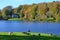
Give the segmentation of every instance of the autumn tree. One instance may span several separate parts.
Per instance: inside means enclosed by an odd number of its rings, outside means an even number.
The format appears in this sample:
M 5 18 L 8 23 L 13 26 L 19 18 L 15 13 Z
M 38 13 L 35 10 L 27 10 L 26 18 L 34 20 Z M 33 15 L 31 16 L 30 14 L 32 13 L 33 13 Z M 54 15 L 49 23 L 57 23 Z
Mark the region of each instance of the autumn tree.
M 12 14 L 16 14 L 20 17 L 18 18 L 23 20 L 30 21 L 56 21 L 57 22 L 58 21 L 59 23 L 60 19 L 59 16 L 60 18 L 60 2 L 56 1 L 51 2 L 45 3 L 46 2 L 42 3 L 35 4 L 27 5 L 28 4 L 18 6 L 17 8 L 12 8 L 12 6 L 7 6 L 3 8 L 0 12 L 0 19 L 2 17 L 4 19 L 10 19 L 12 16 Z
M 45 15 L 48 9 L 47 4 L 48 3 L 40 3 L 42 4 L 38 4 L 37 11 L 37 16 L 38 20 L 42 21 L 43 20 L 46 18 L 46 15 Z
M 51 15 L 54 16 L 58 13 L 58 6 L 57 2 L 50 2 L 52 3 L 48 3 L 49 10 Z
M 56 17 L 56 22 L 60 22 L 60 14 L 57 14 Z
M 42 4 L 38 4 L 37 12 L 39 16 L 39 14 L 46 14 L 47 10 L 48 6 L 47 8 L 47 3 L 40 3 Z

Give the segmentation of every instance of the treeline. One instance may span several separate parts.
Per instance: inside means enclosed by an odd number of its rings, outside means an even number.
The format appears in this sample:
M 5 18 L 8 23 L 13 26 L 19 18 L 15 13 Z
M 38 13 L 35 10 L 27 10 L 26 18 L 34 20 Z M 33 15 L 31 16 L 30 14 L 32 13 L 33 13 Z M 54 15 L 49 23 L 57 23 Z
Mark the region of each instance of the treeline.
M 19 16 L 16 18 L 21 18 L 21 20 L 30 21 L 42 21 L 46 22 L 44 21 L 55 22 L 60 22 L 60 2 L 56 1 L 57 2 L 53 1 L 55 2 L 43 3 L 41 3 L 29 5 L 21 5 L 16 8 L 12 8 L 12 6 L 8 6 L 4 8 L 1 10 L 0 11 L 0 20 L 5 20 L 12 19 L 12 17 L 13 15 L 11 14 L 15 14 Z

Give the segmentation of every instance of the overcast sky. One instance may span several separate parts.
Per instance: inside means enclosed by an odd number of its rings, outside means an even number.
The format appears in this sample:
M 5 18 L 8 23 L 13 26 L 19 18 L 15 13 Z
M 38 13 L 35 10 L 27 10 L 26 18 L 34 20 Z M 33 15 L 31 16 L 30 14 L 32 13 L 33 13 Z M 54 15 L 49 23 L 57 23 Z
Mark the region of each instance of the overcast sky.
M 52 1 L 57 1 L 57 0 L 0 0 L 0 9 L 1 9 L 7 6 L 11 5 L 13 8 L 18 7 L 19 5 L 23 5 L 23 4 L 41 3 L 41 2 L 52 2 Z M 60 1 L 58 0 L 58 1 Z

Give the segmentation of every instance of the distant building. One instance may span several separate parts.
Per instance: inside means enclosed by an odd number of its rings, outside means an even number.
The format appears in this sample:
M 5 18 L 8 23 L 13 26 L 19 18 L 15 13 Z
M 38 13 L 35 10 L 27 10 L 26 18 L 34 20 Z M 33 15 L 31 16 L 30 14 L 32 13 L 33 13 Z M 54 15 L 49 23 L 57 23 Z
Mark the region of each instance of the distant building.
M 18 14 L 12 14 L 12 18 L 20 18 Z

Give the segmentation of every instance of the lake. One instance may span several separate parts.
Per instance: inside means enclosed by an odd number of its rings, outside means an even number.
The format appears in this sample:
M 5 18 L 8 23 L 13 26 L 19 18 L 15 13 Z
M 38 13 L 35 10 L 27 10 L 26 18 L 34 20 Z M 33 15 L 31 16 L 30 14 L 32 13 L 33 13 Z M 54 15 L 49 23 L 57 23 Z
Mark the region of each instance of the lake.
M 27 32 L 29 30 L 32 32 L 45 33 L 52 33 L 56 35 L 60 35 L 60 23 L 56 23 L 44 22 L 46 23 L 40 22 L 30 22 L 18 21 L 5 21 L 1 20 L 0 23 L 0 32 Z

